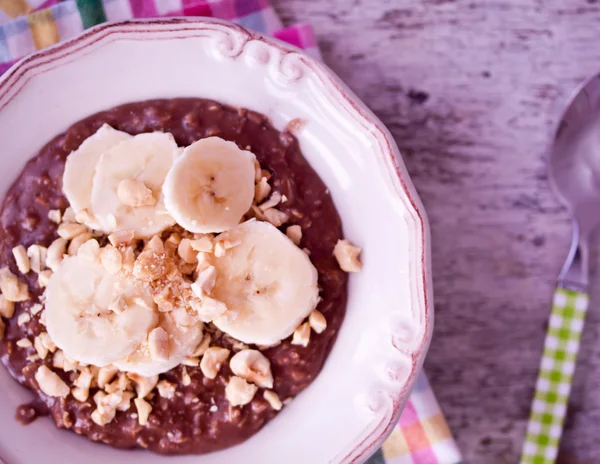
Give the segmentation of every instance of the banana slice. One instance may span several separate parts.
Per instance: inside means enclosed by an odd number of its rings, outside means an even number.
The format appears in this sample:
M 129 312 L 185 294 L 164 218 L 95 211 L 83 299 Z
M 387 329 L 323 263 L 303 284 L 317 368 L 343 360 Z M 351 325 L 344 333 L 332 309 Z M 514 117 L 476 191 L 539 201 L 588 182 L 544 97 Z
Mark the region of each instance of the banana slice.
M 135 280 L 121 273 L 113 274 L 107 271 L 96 256 L 80 255 L 65 258 L 56 272 L 51 276 L 46 291 L 45 317 L 48 334 L 55 344 L 70 357 L 82 363 L 104 366 L 124 357 L 134 351 L 146 338 L 149 331 L 156 326 L 158 319 L 157 312 L 152 309 L 154 305 L 151 295 Z M 115 306 L 114 301 L 119 301 L 124 304 Z
M 203 332 L 203 324 L 193 321 L 187 326 L 181 325 L 177 312 L 185 312 L 185 308 L 179 308 L 168 313 L 161 313 L 159 327 L 165 331 L 168 337 L 165 358 L 157 357 L 150 346 L 150 341 L 146 340 L 141 346 L 128 356 L 115 362 L 114 365 L 122 371 L 135 373 L 144 376 L 153 376 L 169 371 L 181 363 L 185 358 L 189 356 L 202 340 Z
M 219 235 L 216 240 L 227 240 L 238 245 L 227 250 L 224 255 L 214 258 L 213 264 L 217 271 L 217 278 L 210 296 L 225 303 L 228 309 L 227 313 L 212 321 L 218 328 L 246 344 L 271 345 L 291 335 L 299 324 L 305 319 L 316 306 L 318 302 L 317 270 L 304 252 L 294 245 L 290 239 L 271 224 L 264 222 L 248 221 Z
M 161 190 L 167 173 L 180 153 L 172 134 L 155 132 L 136 135 L 120 143 L 104 153 L 99 159 L 93 181 L 91 208 L 93 214 L 101 224 L 103 230 L 108 233 L 124 230 L 132 230 L 137 238 L 143 238 L 159 233 L 167 227 L 174 225 L 175 221 L 166 211 Z
M 203 233 L 222 232 L 236 225 L 251 206 L 254 194 L 254 156 L 251 152 L 240 150 L 235 143 L 226 141 L 218 137 L 210 137 L 198 141 L 187 147 L 168 173 L 163 188 L 166 208 L 179 225 L 194 233 Z
M 92 183 L 98 161 L 103 153 L 125 140 L 132 138 L 129 134 L 114 129 L 105 123 L 98 131 L 84 141 L 77 150 L 73 151 L 67 158 L 63 178 L 63 191 L 75 213 L 86 209 L 91 212 Z M 97 228 L 100 226 L 88 215 L 85 223 L 92 228 Z

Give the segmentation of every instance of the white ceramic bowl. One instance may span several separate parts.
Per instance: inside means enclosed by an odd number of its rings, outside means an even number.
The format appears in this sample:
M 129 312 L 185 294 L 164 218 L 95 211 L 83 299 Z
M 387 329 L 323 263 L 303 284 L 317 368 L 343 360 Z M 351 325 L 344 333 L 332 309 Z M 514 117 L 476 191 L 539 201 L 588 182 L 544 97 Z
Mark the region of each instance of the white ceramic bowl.
M 26 162 L 50 139 L 81 118 L 122 103 L 152 98 L 191 96 L 211 98 L 235 106 L 243 106 L 266 114 L 279 130 L 296 117 L 306 122 L 297 134 L 304 155 L 329 187 L 343 222 L 345 236 L 363 248 L 364 271 L 351 276 L 347 314 L 335 345 L 319 377 L 259 433 L 240 446 L 212 454 L 166 458 L 143 451 L 121 451 L 91 442 L 68 431 L 57 430 L 47 417 L 24 428 L 14 420 L 15 407 L 33 397 L 0 369 L 0 457 L 9 464 L 41 462 L 83 462 L 93 464 L 111 462 L 146 463 L 267 463 L 306 464 L 363 462 L 375 450 L 395 425 L 424 359 L 431 333 L 433 316 L 427 219 L 393 139 L 383 125 L 329 69 L 295 48 L 228 23 L 203 19 L 164 19 L 100 25 L 73 39 L 25 58 L 0 79 L 0 194 L 4 194 Z

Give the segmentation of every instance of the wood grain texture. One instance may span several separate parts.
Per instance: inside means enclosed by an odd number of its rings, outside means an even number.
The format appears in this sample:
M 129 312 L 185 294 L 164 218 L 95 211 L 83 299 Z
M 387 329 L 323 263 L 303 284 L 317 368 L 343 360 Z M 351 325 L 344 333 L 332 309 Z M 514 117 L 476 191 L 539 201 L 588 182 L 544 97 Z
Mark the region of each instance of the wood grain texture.
M 432 227 L 436 325 L 426 370 L 467 463 L 516 463 L 520 454 L 541 353 L 555 280 L 567 252 L 571 231 L 570 218 L 549 189 L 544 156 L 554 127 L 571 90 L 587 76 L 600 71 L 600 2 L 587 0 L 329 0 L 278 0 L 274 4 L 286 23 L 302 21 L 313 23 L 326 63 L 345 80 L 389 127 L 402 151 L 413 180 L 425 204 Z M 560 464 L 600 463 L 600 335 L 600 292 L 593 293 L 559 460 Z

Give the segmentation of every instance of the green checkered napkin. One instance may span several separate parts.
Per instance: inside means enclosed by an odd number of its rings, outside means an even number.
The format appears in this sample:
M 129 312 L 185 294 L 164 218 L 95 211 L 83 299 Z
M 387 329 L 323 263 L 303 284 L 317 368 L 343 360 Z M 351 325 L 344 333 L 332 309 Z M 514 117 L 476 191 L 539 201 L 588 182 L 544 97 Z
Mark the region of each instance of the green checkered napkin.
M 588 303 L 588 295 L 583 293 L 559 287 L 555 293 L 543 355 L 521 460 L 521 464 L 554 464 L 558 451 L 558 446 L 562 430 L 575 364 Z

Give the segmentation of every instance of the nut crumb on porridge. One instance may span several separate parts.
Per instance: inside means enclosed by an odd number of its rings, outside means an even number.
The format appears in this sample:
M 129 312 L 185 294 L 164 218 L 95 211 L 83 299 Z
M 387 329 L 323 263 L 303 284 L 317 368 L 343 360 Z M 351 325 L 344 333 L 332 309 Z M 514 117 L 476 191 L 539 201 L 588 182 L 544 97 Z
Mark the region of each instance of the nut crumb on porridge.
M 340 239 L 336 244 L 334 250 L 334 255 L 340 266 L 345 272 L 358 272 L 363 268 L 360 259 L 361 248 L 352 245 L 349 241 Z

